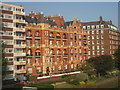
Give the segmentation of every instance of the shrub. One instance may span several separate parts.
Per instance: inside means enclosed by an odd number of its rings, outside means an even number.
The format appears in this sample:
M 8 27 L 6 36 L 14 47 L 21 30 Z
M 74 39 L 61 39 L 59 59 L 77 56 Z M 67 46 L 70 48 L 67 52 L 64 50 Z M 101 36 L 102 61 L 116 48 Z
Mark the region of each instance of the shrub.
M 32 81 L 37 81 L 37 76 L 32 76 L 34 75 L 30 76 L 29 75 L 29 80 Z
M 83 81 L 82 81 L 78 83 L 80 83 L 80 85 L 82 85 L 87 84 Z

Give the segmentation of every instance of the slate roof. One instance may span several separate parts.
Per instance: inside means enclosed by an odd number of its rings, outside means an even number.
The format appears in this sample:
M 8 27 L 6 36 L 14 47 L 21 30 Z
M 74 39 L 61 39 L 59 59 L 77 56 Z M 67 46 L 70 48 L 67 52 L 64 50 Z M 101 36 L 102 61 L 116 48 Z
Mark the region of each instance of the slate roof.
M 31 23 L 37 23 L 35 24 L 42 23 L 47 23 L 52 26 L 58 25 L 52 20 L 46 19 L 45 17 L 41 15 L 39 19 L 30 17 L 31 16 L 25 16 L 23 17 L 26 22 Z

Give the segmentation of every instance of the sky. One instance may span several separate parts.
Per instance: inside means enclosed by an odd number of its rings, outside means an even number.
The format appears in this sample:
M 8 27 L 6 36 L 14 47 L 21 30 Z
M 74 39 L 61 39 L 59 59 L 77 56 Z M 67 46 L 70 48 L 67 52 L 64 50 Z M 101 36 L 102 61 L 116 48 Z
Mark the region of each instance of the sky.
M 49 16 L 57 14 L 61 14 L 59 15 L 64 16 L 65 20 L 65 21 L 69 21 L 73 20 L 74 16 L 75 17 L 79 20 L 82 20 L 84 22 L 97 21 L 99 20 L 99 16 L 102 16 L 104 21 L 112 20 L 113 24 L 117 26 L 118 26 L 118 2 L 5 2 L 7 3 L 16 5 L 20 5 L 24 6 L 26 14 L 28 15 L 30 11 L 39 12 L 42 10 L 44 12 L 45 16 Z

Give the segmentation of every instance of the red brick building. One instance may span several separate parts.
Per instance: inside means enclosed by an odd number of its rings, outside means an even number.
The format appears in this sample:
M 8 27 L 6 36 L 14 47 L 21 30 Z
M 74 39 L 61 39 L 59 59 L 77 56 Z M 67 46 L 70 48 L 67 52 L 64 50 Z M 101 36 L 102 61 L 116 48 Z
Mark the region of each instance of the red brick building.
M 88 59 L 87 55 L 88 51 L 87 42 L 87 36 L 86 32 L 82 31 L 84 30 L 80 28 L 80 22 L 76 19 L 70 22 L 64 22 L 63 27 L 60 27 L 59 24 L 55 24 L 53 20 L 47 18 L 46 20 L 44 19 L 47 17 L 42 17 L 37 20 L 41 19 L 45 21 L 38 23 L 35 25 L 29 23 L 28 25 L 24 27 L 26 30 L 26 56 L 26 62 L 27 60 L 26 68 L 27 74 L 39 75 L 41 72 L 43 75 L 50 74 L 48 75 L 62 73 L 66 72 L 70 72 L 76 70 L 81 62 L 83 62 Z M 32 17 L 30 12 L 30 16 L 25 19 Z M 37 15 L 32 16 L 33 17 Z M 34 20 L 33 20 L 33 21 L 37 22 Z M 64 20 L 63 18 L 62 20 Z M 61 20 L 60 22 L 62 22 Z

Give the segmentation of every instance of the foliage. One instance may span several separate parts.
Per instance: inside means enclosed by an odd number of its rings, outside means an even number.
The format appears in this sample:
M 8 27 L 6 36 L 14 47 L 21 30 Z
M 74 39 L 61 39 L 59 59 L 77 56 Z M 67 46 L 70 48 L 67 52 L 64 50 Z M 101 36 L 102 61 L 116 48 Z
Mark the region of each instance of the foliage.
M 7 58 L 6 60 L 4 50 L 6 46 L 3 42 L 1 45 L 2 48 L 0 48 L 0 54 L 3 54 L 1 55 L 2 57 L 2 62 L 1 60 L 2 64 L 2 79 L 4 79 L 7 74 L 6 72 L 7 68 Z M 0 69 L 1 69 L 1 68 L 0 67 Z
M 29 80 L 32 81 L 37 81 L 37 76 L 31 75 L 30 77 L 29 75 Z
M 80 85 L 82 85 L 87 84 L 83 81 L 82 81 L 78 83 L 80 83 Z
M 120 70 L 120 46 L 119 44 L 118 48 L 114 54 L 115 59 L 114 57 L 115 61 L 115 67 L 119 69 L 117 70 Z
M 84 73 L 88 74 L 88 76 L 92 77 L 96 75 L 96 70 L 92 64 L 87 62 L 85 63 L 81 63 L 80 66 L 79 70 L 83 72 Z
M 85 73 L 80 73 L 80 74 L 73 76 L 65 77 L 64 80 L 68 83 L 76 85 L 80 84 L 78 83 L 82 81 L 87 81 L 88 79 L 88 75 Z
M 112 57 L 109 55 L 103 55 L 101 56 L 93 57 L 88 60 L 87 61 L 92 64 L 93 64 L 94 68 L 95 68 L 98 75 L 101 74 L 99 75 L 104 75 L 109 71 L 111 71 L 114 67 L 114 63 Z

